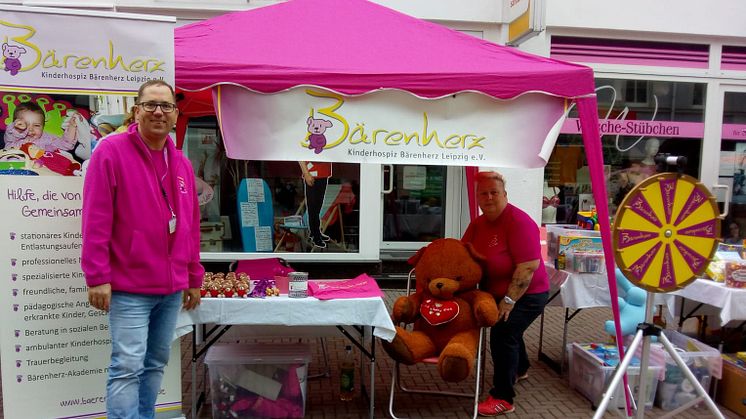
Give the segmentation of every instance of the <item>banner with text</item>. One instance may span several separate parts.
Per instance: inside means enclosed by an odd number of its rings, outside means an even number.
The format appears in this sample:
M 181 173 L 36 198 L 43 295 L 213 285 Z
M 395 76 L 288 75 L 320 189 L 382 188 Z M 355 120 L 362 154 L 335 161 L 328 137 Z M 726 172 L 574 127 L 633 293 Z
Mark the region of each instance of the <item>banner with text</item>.
M 174 80 L 174 54 L 173 33 L 174 19 L 110 13 L 77 12 L 64 10 L 13 6 L 0 6 L 0 42 L 2 46 L 2 70 L 0 74 L 0 89 L 33 92 L 41 90 L 45 92 L 126 93 L 136 92 L 140 84 L 150 79 Z
M 0 325 L 0 346 L 4 416 L 8 418 L 77 418 L 102 416 L 105 410 L 106 381 L 110 352 L 110 340 L 107 314 L 88 305 L 86 283 L 80 268 L 82 191 L 82 179 L 74 177 L 1 176 L 2 188 L 0 192 L 0 213 L 5 214 L 0 232 L 0 276 L 4 285 L 0 293 L 0 306 L 3 313 Z M 180 365 L 180 349 L 176 340 L 171 356 L 173 361 L 167 369 L 158 402 L 158 410 L 179 412 L 181 408 Z
M 537 93 L 526 94 L 512 100 L 501 101 L 476 93 L 462 93 L 435 100 L 424 100 L 402 91 L 381 91 L 354 97 L 347 97 L 323 89 L 299 87 L 279 94 L 260 94 L 235 86 L 219 86 L 212 90 L 218 107 L 218 116 L 228 157 L 247 160 L 318 161 L 361 163 L 520 167 L 531 168 L 543 167 L 550 155 L 565 116 L 565 99 Z
M 636 136 L 668 138 L 685 138 L 700 139 L 704 137 L 704 122 L 664 121 L 635 120 L 619 119 L 600 119 L 599 124 L 599 130 L 602 136 L 616 135 L 623 136 Z M 731 124 L 723 123 L 721 134 L 721 140 L 741 140 L 746 139 L 746 124 Z M 561 134 L 581 134 L 579 118 L 567 118 L 562 125 Z
M 599 122 L 599 129 L 601 136 L 613 135 L 626 136 L 632 136 L 684 138 L 704 138 L 704 123 L 696 122 L 660 121 L 616 119 L 601 119 Z M 561 134 L 581 134 L 579 118 L 568 118 L 564 123 L 561 130 Z
M 0 359 L 2 374 L 3 411 L 6 418 L 71 418 L 104 417 L 107 373 L 111 351 L 107 313 L 89 307 L 86 284 L 80 267 L 81 239 L 82 184 L 87 162 L 100 140 L 124 124 L 126 109 L 110 109 L 103 107 L 110 97 L 97 95 L 109 92 L 134 95 L 144 80 L 158 78 L 173 84 L 173 18 L 9 6 L 0 6 L 0 42 L 4 57 L 0 64 L 0 131 L 3 143 L 0 152 L 0 212 L 3 216 L 0 235 L 0 310 L 4 310 L 0 324 Z M 180 345 L 175 341 L 157 403 L 158 418 L 181 417 Z

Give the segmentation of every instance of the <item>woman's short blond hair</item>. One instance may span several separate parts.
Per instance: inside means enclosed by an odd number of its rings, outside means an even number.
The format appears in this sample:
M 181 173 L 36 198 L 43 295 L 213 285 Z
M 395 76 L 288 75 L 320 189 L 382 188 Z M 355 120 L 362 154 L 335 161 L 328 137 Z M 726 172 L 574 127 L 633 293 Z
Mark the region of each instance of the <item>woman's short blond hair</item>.
M 480 181 L 491 180 L 497 181 L 501 183 L 504 189 L 506 184 L 505 180 L 502 174 L 495 171 L 481 171 L 477 173 L 475 179 L 475 183 L 479 183 Z

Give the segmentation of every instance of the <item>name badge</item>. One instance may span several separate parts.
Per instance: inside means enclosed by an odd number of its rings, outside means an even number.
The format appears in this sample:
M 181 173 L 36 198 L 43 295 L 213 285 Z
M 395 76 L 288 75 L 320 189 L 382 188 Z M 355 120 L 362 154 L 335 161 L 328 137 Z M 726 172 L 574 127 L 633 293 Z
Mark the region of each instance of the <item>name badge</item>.
M 169 233 L 172 234 L 176 231 L 176 228 L 177 220 L 175 216 L 169 220 Z

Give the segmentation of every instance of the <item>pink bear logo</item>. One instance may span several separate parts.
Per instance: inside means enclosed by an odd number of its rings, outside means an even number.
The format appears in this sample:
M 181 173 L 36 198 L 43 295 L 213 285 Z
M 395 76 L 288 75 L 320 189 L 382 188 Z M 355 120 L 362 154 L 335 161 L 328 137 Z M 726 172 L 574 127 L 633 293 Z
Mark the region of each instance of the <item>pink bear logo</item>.
M 19 58 L 21 55 L 27 52 L 25 48 L 19 46 L 11 45 L 7 43 L 3 43 L 2 46 L 3 54 L 5 65 L 5 71 L 8 71 L 13 76 L 17 75 L 22 66 L 21 62 Z
M 320 154 L 327 142 L 324 133 L 326 129 L 333 126 L 332 122 L 327 120 L 317 119 L 310 117 L 307 119 L 308 131 L 310 134 L 308 138 L 309 142 L 308 148 L 314 150 L 315 154 Z

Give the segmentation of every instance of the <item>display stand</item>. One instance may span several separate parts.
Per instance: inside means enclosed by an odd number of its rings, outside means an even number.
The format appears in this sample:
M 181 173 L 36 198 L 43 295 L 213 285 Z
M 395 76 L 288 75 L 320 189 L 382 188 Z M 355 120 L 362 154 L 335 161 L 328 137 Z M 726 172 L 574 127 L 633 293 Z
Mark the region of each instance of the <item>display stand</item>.
M 647 381 L 643 376 L 648 369 L 650 357 L 650 343 L 653 336 L 655 336 L 689 381 L 694 387 L 699 397 L 660 417 L 665 418 L 673 417 L 703 400 L 711 412 L 718 418 L 724 418 L 714 402 L 683 360 L 663 332 L 661 327 L 652 323 L 653 305 L 654 307 L 653 296 L 648 293 L 645 322 L 640 324 L 634 337 L 623 359 L 617 367 L 598 407 L 593 418 L 598 419 L 602 418 L 607 409 L 609 403 L 628 368 L 638 348 L 642 342 L 642 354 L 640 362 L 640 371 L 641 377 L 639 386 L 637 403 L 638 407 L 636 417 L 640 418 L 644 417 L 648 391 L 647 386 Z M 626 387 L 626 394 L 631 396 L 630 387 Z
M 619 207 L 612 231 L 615 262 L 626 278 L 635 285 L 648 291 L 646 306 L 645 322 L 640 324 L 633 340 L 626 352 L 620 344 L 620 354 L 625 353 L 613 376 L 595 413 L 594 419 L 602 417 L 619 383 L 623 379 L 638 347 L 643 343 L 640 370 L 643 375 L 649 366 L 650 352 L 650 341 L 655 335 L 695 389 L 699 397 L 664 416 L 671 417 L 703 400 L 716 417 L 724 418 L 713 401 L 658 326 L 652 324 L 653 299 L 650 293 L 673 291 L 685 287 L 703 273 L 716 250 L 720 235 L 720 215 L 715 199 L 706 187 L 696 179 L 682 173 L 687 162 L 685 157 L 663 154 L 655 156 L 655 162 L 662 166 L 677 166 L 677 172 L 663 173 L 649 177 L 637 185 L 628 193 Z M 641 378 L 639 387 L 636 418 L 644 417 L 647 394 L 647 380 Z M 625 379 L 625 394 L 629 400 L 630 392 Z

